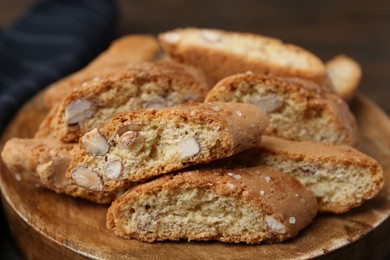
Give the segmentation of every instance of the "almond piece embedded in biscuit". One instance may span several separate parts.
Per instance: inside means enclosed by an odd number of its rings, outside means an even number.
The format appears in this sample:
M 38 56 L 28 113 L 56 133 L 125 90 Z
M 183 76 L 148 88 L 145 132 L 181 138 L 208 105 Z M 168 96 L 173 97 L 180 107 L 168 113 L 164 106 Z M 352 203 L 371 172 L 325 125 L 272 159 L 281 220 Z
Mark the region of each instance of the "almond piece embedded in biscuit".
M 128 146 L 132 144 L 138 137 L 139 136 L 139 132 L 137 131 L 128 131 L 124 133 L 119 137 L 120 142 L 125 146 Z
M 106 177 L 112 180 L 118 180 L 122 173 L 123 166 L 121 162 L 122 161 L 116 160 L 114 161 L 110 161 L 107 165 L 105 171 L 105 173 Z
M 182 160 L 183 159 L 189 158 L 199 153 L 200 151 L 200 146 L 199 144 L 194 137 L 187 137 L 179 142 L 175 147 L 176 152 Z
M 84 99 L 79 99 L 74 101 L 73 101 L 66 106 L 65 113 L 65 120 L 68 125 L 72 125 L 80 122 L 87 118 L 91 117 L 94 113 L 95 109 L 92 102 L 88 100 Z
M 71 176 L 74 181 L 76 185 L 95 191 L 99 191 L 103 190 L 103 185 L 102 181 L 96 172 L 91 169 L 87 168 L 83 166 L 79 166 L 73 171 Z
M 282 234 L 286 232 L 286 227 L 282 223 L 271 216 L 266 216 L 265 220 L 268 227 L 273 231 L 277 233 L 281 233 Z
M 249 103 L 256 106 L 266 113 L 270 113 L 275 111 L 280 108 L 283 104 L 283 99 L 277 96 L 273 95 L 267 95 L 269 96 L 259 97 L 261 98 L 254 97 L 248 100 L 248 104 Z
M 94 155 L 104 155 L 108 152 L 109 148 L 109 145 L 107 141 L 99 132 L 97 128 L 94 128 L 94 129 L 84 135 L 81 139 L 82 144 L 83 144 L 88 152 Z
M 138 124 L 127 124 L 123 126 L 118 129 L 117 132 L 118 136 L 120 137 L 125 133 L 129 131 L 141 131 L 143 127 L 142 125 Z

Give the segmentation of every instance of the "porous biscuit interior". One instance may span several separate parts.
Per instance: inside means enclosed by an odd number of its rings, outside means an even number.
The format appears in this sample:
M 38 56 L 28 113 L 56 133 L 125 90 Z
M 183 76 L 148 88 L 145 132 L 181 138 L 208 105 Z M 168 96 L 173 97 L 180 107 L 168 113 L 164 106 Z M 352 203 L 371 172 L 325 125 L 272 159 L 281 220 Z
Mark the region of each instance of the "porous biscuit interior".
M 379 188 L 378 182 L 374 181 L 370 167 L 361 167 L 350 164 L 343 165 L 340 163 L 336 164 L 331 161 L 327 162 L 312 160 L 307 161 L 290 159 L 283 156 L 272 155 L 272 153 L 263 152 L 261 161 L 267 166 L 280 171 L 298 179 L 302 184 L 314 193 L 319 203 L 319 210 L 323 212 L 330 212 L 341 213 L 346 211 L 359 205 L 364 201 L 373 197 Z
M 86 119 L 84 122 L 85 127 L 91 126 L 97 126 L 107 122 L 113 115 L 134 109 L 149 108 L 159 108 L 168 107 L 188 102 L 192 102 L 200 99 L 199 93 L 192 93 L 188 90 L 182 89 L 178 89 L 171 87 L 176 83 L 172 83 L 172 80 L 167 78 L 156 81 L 147 81 L 140 85 L 130 80 L 123 83 L 123 86 L 119 88 L 112 88 L 99 97 L 100 101 L 108 107 L 103 107 L 96 112 L 90 120 Z M 110 106 L 110 104 L 115 104 L 119 106 Z
M 277 89 L 264 83 L 252 83 L 244 81 L 238 82 L 236 87 L 228 90 L 224 90 L 222 85 L 207 101 L 238 102 L 249 103 L 257 106 L 264 111 L 268 113 L 270 123 L 264 134 L 282 137 L 291 140 L 308 141 L 312 141 L 336 144 L 345 143 L 345 139 L 347 135 L 346 131 L 341 131 L 339 125 L 335 123 L 335 116 L 325 109 L 325 105 L 319 96 L 313 98 L 314 93 L 310 94 L 306 94 L 298 91 L 294 92 L 286 92 Z
M 83 99 L 82 96 L 71 102 L 77 102 L 77 100 L 84 100 L 89 103 L 93 112 L 92 116 L 87 116 L 79 122 L 77 129 L 72 125 L 67 125 L 66 114 L 63 115 L 63 124 L 58 126 L 59 132 L 59 136 L 68 139 L 67 135 L 73 136 L 74 131 L 78 138 L 84 133 L 95 127 L 99 127 L 103 125 L 116 114 L 123 112 L 145 108 L 159 108 L 168 107 L 188 102 L 200 101 L 203 97 L 201 92 L 174 86 L 181 86 L 182 82 L 167 78 L 161 78 L 157 80 L 148 80 L 142 83 L 129 79 L 123 82 L 112 82 L 113 86 L 107 90 L 98 95 Z M 120 84 L 120 86 L 114 86 L 116 84 Z
M 257 243 L 271 238 L 275 239 L 275 234 L 283 234 L 286 227 L 271 214 L 265 212 L 249 203 L 237 199 L 232 196 L 221 196 L 209 190 L 197 188 L 184 188 L 186 189 L 168 190 L 161 191 L 157 194 L 154 193 L 143 196 L 139 199 L 130 203 L 122 203 L 116 211 L 116 216 L 109 225 L 114 229 L 116 234 L 122 236 L 130 238 L 136 238 L 142 241 L 152 242 L 158 240 L 177 240 L 181 239 L 196 240 L 217 240 L 225 242 L 237 242 Z
M 133 182 L 143 180 L 159 174 L 178 169 L 199 162 L 203 162 L 230 155 L 233 145 L 224 133 L 222 126 L 217 122 L 205 124 L 187 122 L 177 119 L 173 119 L 161 121 L 157 118 L 145 122 L 139 121 L 130 123 L 132 129 L 138 129 L 135 131 L 131 130 L 126 132 L 133 135 L 126 141 L 126 133 L 120 136 L 123 131 L 120 127 L 116 129 L 116 133 L 112 134 L 106 141 L 110 146 L 109 151 L 103 156 L 96 156 L 88 154 L 76 165 L 88 167 L 99 174 L 105 184 L 110 185 L 120 185 L 117 181 L 126 180 Z M 122 164 L 121 171 L 117 178 L 111 179 L 106 174 L 108 164 L 119 161 Z

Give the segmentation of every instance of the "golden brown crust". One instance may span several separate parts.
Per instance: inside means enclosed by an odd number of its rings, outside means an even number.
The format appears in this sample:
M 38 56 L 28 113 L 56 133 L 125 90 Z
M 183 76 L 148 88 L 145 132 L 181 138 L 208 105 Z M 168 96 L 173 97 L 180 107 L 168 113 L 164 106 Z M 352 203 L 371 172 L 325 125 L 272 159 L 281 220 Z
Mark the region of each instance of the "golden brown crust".
M 299 77 L 313 80 L 322 83 L 325 77 L 325 69 L 324 65 L 320 59 L 311 53 L 297 46 L 289 44 L 285 44 L 278 40 L 273 38 L 247 33 L 243 33 L 227 32 L 219 30 L 207 29 L 188 28 L 173 30 L 159 35 L 159 40 L 162 46 L 172 59 L 197 67 L 203 70 L 208 77 L 211 86 L 223 78 L 235 74 L 250 71 L 279 76 Z
M 155 37 L 151 35 L 128 35 L 120 38 L 114 41 L 105 52 L 102 53 L 90 63 L 87 67 L 64 78 L 50 85 L 45 93 L 44 100 L 46 107 L 50 108 L 57 104 L 69 93 L 75 88 L 80 86 L 85 82 L 90 80 L 103 74 L 109 73 L 118 69 L 124 68 L 135 62 L 150 61 L 155 59 L 160 50 L 159 46 Z
M 257 146 L 260 142 L 261 134 L 268 123 L 267 116 L 254 106 L 247 104 L 220 103 L 201 103 L 187 104 L 159 110 L 151 109 L 145 109 L 119 114 L 103 127 L 99 129 L 96 135 L 100 135 L 106 144 L 103 153 L 98 156 L 93 155 L 86 145 L 81 144 L 81 153 L 75 156 L 67 174 L 68 178 L 72 178 L 72 174 L 80 167 L 91 167 L 102 180 L 103 185 L 102 190 L 113 190 L 124 187 L 129 183 L 141 181 L 175 170 L 181 169 L 193 165 L 203 163 L 226 157 L 244 150 Z M 142 126 L 138 130 L 139 141 L 129 148 L 123 147 L 118 132 L 129 125 Z M 102 170 L 109 162 L 116 160 L 125 164 L 123 172 L 120 179 L 114 180 L 108 179 Z M 184 140 L 191 140 L 193 146 L 180 148 Z M 181 156 L 194 149 L 194 153 L 187 156 Z M 131 162 L 135 162 L 133 166 L 127 165 Z M 97 164 L 96 168 L 92 167 Z
M 210 101 L 258 103 L 257 99 L 261 99 L 269 97 L 274 97 L 276 103 L 280 103 L 274 110 L 270 110 L 268 114 L 270 118 L 270 125 L 266 130 L 265 134 L 277 136 L 293 140 L 311 140 L 320 142 L 340 144 L 345 144 L 357 146 L 358 142 L 358 128 L 354 117 L 346 103 L 330 91 L 319 88 L 317 84 L 311 81 L 297 78 L 293 78 L 271 77 L 255 73 L 243 73 L 228 77 L 220 81 L 208 94 L 205 100 Z M 314 131 L 314 127 L 320 127 L 313 124 L 316 120 L 323 120 L 322 132 L 318 131 Z M 291 120 L 292 116 L 296 117 L 296 120 Z M 325 132 L 323 129 L 329 129 Z
M 279 242 L 295 235 L 312 221 L 317 211 L 317 204 L 314 195 L 306 189 L 295 179 L 266 167 L 257 167 L 253 168 L 209 168 L 198 170 L 184 171 L 164 176 L 144 184 L 138 185 L 113 202 L 107 214 L 107 226 L 118 236 L 129 238 L 136 238 L 148 241 L 171 239 L 175 240 L 187 237 L 177 237 L 172 229 L 170 237 L 160 237 L 156 234 L 128 234 L 121 225 L 117 227 L 118 219 L 129 217 L 132 204 L 151 195 L 158 196 L 160 192 L 179 193 L 187 189 L 194 188 L 211 191 L 219 197 L 232 197 L 260 211 L 265 215 L 271 215 L 285 227 L 285 233 L 275 233 L 270 226 L 266 228 L 267 235 L 253 239 L 244 235 L 237 237 L 216 236 L 206 237 L 195 234 L 190 235 L 191 239 L 212 240 L 218 240 L 226 242 L 242 242 L 253 243 L 268 242 Z
M 138 109 L 157 105 L 161 107 L 176 105 L 187 102 L 199 102 L 203 101 L 207 91 L 204 78 L 192 68 L 170 61 L 159 61 L 155 62 L 147 62 L 135 63 L 127 68 L 110 73 L 103 76 L 99 79 L 88 82 L 86 86 L 74 89 L 60 104 L 57 113 L 51 118 L 51 131 L 55 131 L 54 136 L 66 142 L 77 142 L 80 137 L 87 132 L 95 127 L 100 127 L 110 119 L 115 114 L 120 112 Z M 67 122 L 70 120 L 67 116 L 67 109 L 77 101 L 82 101 L 91 106 L 90 110 L 94 112 L 90 116 L 76 122 Z M 42 126 L 40 132 L 44 132 L 46 126 Z

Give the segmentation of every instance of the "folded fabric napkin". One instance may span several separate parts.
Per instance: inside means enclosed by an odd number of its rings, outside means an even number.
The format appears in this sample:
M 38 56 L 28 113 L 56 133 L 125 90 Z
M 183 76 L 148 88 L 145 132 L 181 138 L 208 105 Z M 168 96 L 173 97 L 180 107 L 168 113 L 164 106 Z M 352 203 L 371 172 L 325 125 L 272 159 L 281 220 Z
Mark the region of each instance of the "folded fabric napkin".
M 81 68 L 89 61 L 105 48 L 112 39 L 116 14 L 115 1 L 111 0 L 45 0 L 39 1 L 26 11 L 24 15 L 12 26 L 0 32 L 0 134 L 4 129 L 6 125 L 21 105 L 49 84 L 62 77 Z

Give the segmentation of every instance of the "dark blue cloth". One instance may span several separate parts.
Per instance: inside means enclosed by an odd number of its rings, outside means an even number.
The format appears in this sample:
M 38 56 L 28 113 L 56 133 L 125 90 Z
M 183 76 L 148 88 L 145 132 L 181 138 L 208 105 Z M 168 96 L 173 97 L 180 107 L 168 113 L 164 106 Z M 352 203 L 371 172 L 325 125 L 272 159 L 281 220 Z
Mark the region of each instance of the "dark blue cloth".
M 39 1 L 25 12 L 23 16 L 12 26 L 0 32 L 0 134 L 4 129 L 6 125 L 21 105 L 46 86 L 54 81 L 83 67 L 94 57 L 105 48 L 112 39 L 115 24 L 116 10 L 114 0 L 45 0 Z

